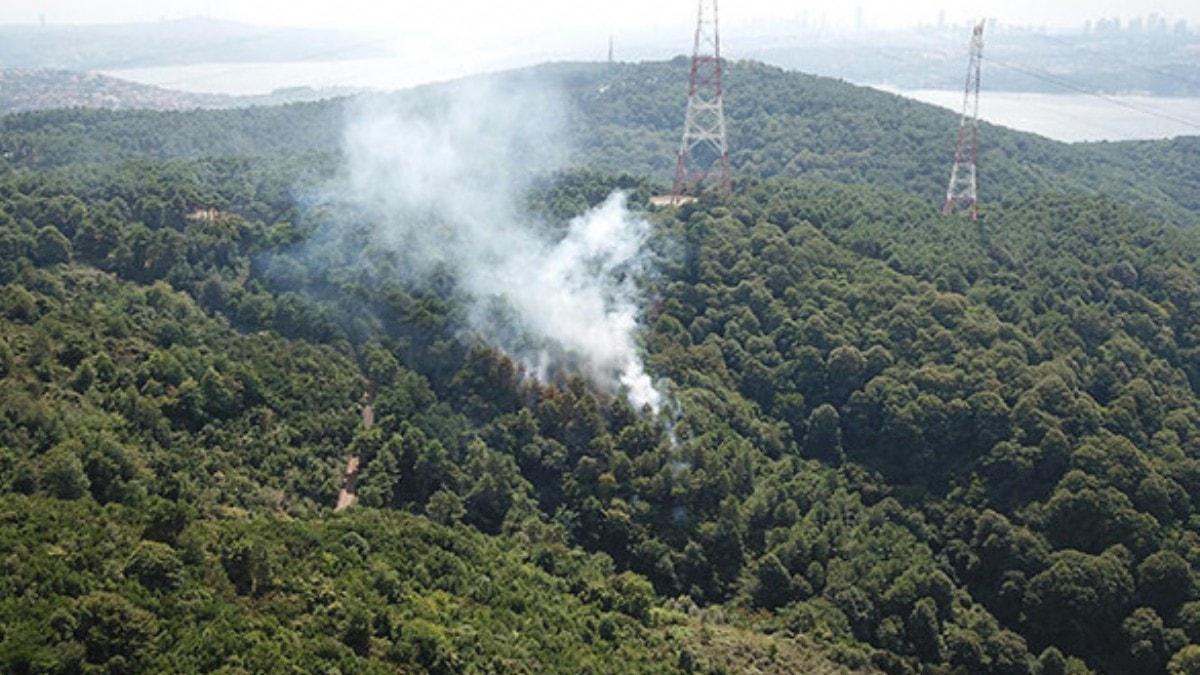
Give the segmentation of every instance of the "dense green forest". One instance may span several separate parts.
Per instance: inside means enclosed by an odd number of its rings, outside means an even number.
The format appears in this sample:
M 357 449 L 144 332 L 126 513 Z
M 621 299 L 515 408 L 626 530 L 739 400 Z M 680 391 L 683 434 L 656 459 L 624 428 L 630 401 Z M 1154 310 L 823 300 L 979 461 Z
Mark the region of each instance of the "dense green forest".
M 936 199 L 945 189 L 942 167 L 953 157 L 953 114 L 885 92 L 750 62 L 733 62 L 726 71 L 731 161 L 741 175 L 818 177 L 854 184 L 869 182 Z M 348 99 L 263 108 L 169 113 L 72 109 L 0 116 L 0 159 L 12 167 L 49 167 L 80 163 L 103 163 L 145 157 L 164 159 L 229 156 L 286 156 L 339 152 Z M 499 88 L 546 87 L 562 94 L 570 110 L 570 125 L 576 139 L 576 162 L 607 173 L 628 173 L 666 180 L 674 169 L 688 61 L 681 57 L 669 62 L 630 64 L 555 64 L 424 87 L 381 97 L 395 99 L 415 108 L 466 84 L 491 84 Z M 1200 143 L 1196 136 L 1149 142 L 1066 144 L 984 123 L 980 162 L 989 165 L 989 179 L 981 185 L 981 198 L 989 202 L 1021 198 L 1045 190 L 1107 194 L 1132 207 L 1175 222 L 1188 222 L 1199 206 L 1200 183 L 1193 167 Z
M 673 62 L 618 66 L 546 66 L 531 76 L 558 80 L 576 103 L 570 124 L 599 131 L 580 142 L 573 168 L 540 182 L 527 197 L 535 211 L 563 220 L 623 189 L 652 222 L 659 274 L 643 281 L 650 296 L 641 336 L 650 372 L 671 382 L 681 413 L 672 428 L 567 373 L 540 383 L 459 329 L 463 300 L 439 284 L 410 287 L 362 222 L 347 231 L 354 244 L 311 254 L 327 214 L 299 199 L 336 170 L 342 101 L 227 112 L 123 113 L 69 110 L 0 117 L 0 504 L 0 669 L 9 672 L 577 672 L 1200 673 L 1200 512 L 1192 496 L 1200 493 L 1200 231 L 1196 230 L 1199 140 L 1072 146 L 992 127 L 983 130 L 984 213 L 979 224 L 936 213 L 954 115 L 848 85 L 742 62 L 731 69 L 730 104 L 738 178 L 733 195 L 661 211 L 646 207 L 670 162 L 683 102 L 662 87 L 685 67 Z M 332 512 L 348 454 L 363 458 L 356 507 Z M 373 394 L 374 425 L 362 425 L 359 406 Z

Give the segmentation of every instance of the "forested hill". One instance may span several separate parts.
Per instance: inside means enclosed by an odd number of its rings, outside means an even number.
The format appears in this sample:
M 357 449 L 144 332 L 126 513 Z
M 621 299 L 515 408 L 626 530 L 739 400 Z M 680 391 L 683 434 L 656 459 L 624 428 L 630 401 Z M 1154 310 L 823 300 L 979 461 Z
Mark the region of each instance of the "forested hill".
M 65 70 L 0 67 L 0 114 L 25 111 L 72 108 L 123 110 L 185 110 L 244 107 L 256 105 L 275 105 L 292 102 L 325 99 L 347 94 L 347 90 L 317 90 L 305 87 L 284 89 L 265 95 L 242 96 L 185 92 L 141 84 L 96 73 Z
M 464 297 L 448 283 L 413 286 L 363 214 L 311 208 L 296 197 L 336 172 L 341 103 L 178 114 L 65 111 L 0 117 L 10 167 L 0 174 L 0 672 L 862 672 L 1011 675 L 1200 674 L 1200 271 L 1200 229 L 1178 226 L 1195 197 L 1155 186 L 1195 184 L 1192 142 L 1068 146 L 993 128 L 989 163 L 1020 185 L 990 198 L 981 224 L 936 213 L 953 115 L 893 97 L 751 64 L 733 66 L 730 87 L 742 176 L 732 195 L 659 211 L 646 205 L 662 183 L 682 102 L 664 93 L 681 80 L 681 63 L 620 66 L 548 66 L 534 72 L 561 82 L 578 103 L 572 124 L 597 130 L 579 149 L 584 169 L 548 176 L 523 197 L 554 225 L 622 190 L 649 225 L 657 272 L 639 280 L 647 301 L 638 336 L 649 373 L 670 382 L 680 411 L 671 428 L 567 372 L 535 382 L 508 357 L 463 331 Z M 361 458 L 355 507 L 333 513 L 349 455 Z M 344 241 L 323 237 L 332 219 Z
M 386 54 L 379 43 L 363 43 L 363 36 L 335 30 L 272 27 L 195 17 L 131 23 L 66 24 L 51 23 L 43 25 L 11 24 L 0 25 L 0 63 L 7 67 L 68 69 L 87 71 L 188 64 L 305 61 L 326 58 L 367 58 Z
M 732 162 L 739 176 L 800 176 L 893 186 L 937 202 L 944 188 L 958 122 L 955 113 L 883 92 L 751 62 L 730 63 L 726 79 Z M 338 151 L 346 100 L 224 111 L 114 113 L 89 110 L 49 111 L 0 117 L 0 157 L 12 167 L 42 167 L 81 162 L 106 162 L 135 157 L 179 158 L 237 155 L 271 155 Z M 1017 199 L 1045 191 L 1107 194 L 1138 209 L 1178 222 L 1194 222 L 1200 191 L 1200 136 L 1159 142 L 1067 144 L 986 124 L 981 133 L 981 199 L 987 203 Z M 688 61 L 631 64 L 553 64 L 472 79 L 528 86 L 541 84 L 566 93 L 571 110 L 575 165 L 669 179 L 681 126 Z M 458 82 L 419 88 L 394 95 L 415 104 L 459 86 Z

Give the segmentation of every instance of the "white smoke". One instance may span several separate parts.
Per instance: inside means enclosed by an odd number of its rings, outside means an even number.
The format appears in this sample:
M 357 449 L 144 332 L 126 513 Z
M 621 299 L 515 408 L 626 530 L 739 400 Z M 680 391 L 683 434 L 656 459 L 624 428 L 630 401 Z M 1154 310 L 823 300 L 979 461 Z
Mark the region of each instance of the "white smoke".
M 499 92 L 484 85 L 471 85 L 405 107 L 379 99 L 361 104 L 349 115 L 344 145 L 347 170 L 340 197 L 362 207 L 377 225 L 379 241 L 398 254 L 417 280 L 439 269 L 451 269 L 460 290 L 470 298 L 470 329 L 523 363 L 529 372 L 544 378 L 551 367 L 575 370 L 610 392 L 624 391 L 633 405 L 658 411 L 662 398 L 645 371 L 635 338 L 640 300 L 635 280 L 647 271 L 649 224 L 627 210 L 625 196 L 615 192 L 601 205 L 571 221 L 564 230 L 542 222 L 522 206 L 532 179 L 557 167 L 565 154 L 564 109 L 558 98 L 537 87 L 522 86 L 520 93 Z

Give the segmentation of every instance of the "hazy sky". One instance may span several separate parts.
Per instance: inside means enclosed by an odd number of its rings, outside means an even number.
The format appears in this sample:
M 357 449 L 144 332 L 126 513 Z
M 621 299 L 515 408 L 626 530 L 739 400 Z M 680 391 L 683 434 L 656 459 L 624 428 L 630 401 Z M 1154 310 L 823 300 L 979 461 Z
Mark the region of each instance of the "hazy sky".
M 557 0 L 461 0 L 380 2 L 376 0 L 71 0 L 4 0 L 0 5 L 0 23 L 33 23 L 42 15 L 51 23 L 117 22 L 205 16 L 266 24 L 351 28 L 377 30 L 394 25 L 397 31 L 459 32 L 468 35 L 478 32 L 519 34 L 532 32 L 594 30 L 608 31 L 671 28 L 689 24 L 695 0 L 607 0 L 590 4 Z M 722 23 L 729 28 L 808 15 L 812 21 L 824 15 L 830 25 L 851 25 L 859 6 L 865 23 L 879 28 L 933 22 L 943 9 L 949 21 L 961 21 L 980 11 L 1007 23 L 1076 26 L 1100 16 L 1130 17 L 1155 13 L 1200 24 L 1200 0 L 1000 0 L 968 6 L 939 0 L 863 0 L 835 3 L 806 1 L 726 0 L 721 5 Z

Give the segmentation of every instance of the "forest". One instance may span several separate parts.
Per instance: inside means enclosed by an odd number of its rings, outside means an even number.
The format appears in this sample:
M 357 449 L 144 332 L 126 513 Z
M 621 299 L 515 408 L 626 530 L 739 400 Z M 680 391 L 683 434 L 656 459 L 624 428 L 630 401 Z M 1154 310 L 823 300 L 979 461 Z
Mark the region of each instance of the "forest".
M 729 68 L 734 192 L 673 209 L 651 209 L 648 197 L 663 190 L 684 102 L 658 86 L 688 67 L 678 61 L 614 66 L 562 64 L 498 76 L 549 79 L 568 92 L 572 128 L 588 128 L 569 167 L 537 182 L 524 198 L 551 222 L 568 220 L 620 189 L 651 226 L 659 273 L 640 281 L 653 301 L 638 319 L 648 371 L 670 383 L 680 413 L 670 427 L 568 370 L 533 379 L 509 356 L 461 331 L 462 298 L 448 285 L 409 285 L 365 222 L 347 226 L 349 245 L 310 255 L 327 215 L 298 199 L 338 169 L 342 101 L 237 110 L 159 113 L 65 110 L 0 116 L 0 670 L 16 673 L 245 672 L 865 672 L 951 674 L 1200 673 L 1200 360 L 1200 162 L 1200 138 L 1071 146 L 992 126 L 981 130 L 981 221 L 939 215 L 955 115 L 843 83 L 740 61 Z M 347 456 L 361 457 L 357 506 L 334 514 Z M 418 107 L 437 87 L 406 93 Z M 360 423 L 370 397 L 375 424 Z

